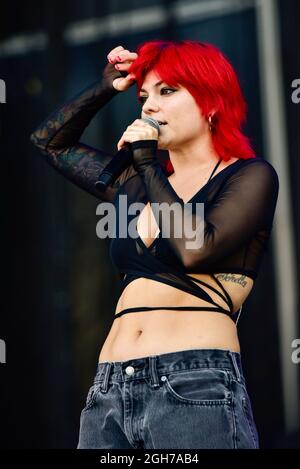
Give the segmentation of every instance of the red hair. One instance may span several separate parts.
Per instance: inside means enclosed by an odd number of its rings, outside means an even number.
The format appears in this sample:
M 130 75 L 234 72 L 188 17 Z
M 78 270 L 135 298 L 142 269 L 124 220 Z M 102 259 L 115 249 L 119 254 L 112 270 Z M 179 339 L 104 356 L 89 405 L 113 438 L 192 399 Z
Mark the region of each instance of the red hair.
M 241 126 L 246 119 L 247 106 L 240 87 L 237 76 L 231 64 L 221 51 L 211 44 L 188 40 L 178 42 L 154 40 L 140 44 L 137 49 L 138 57 L 133 62 L 127 73 L 133 73 L 136 79 L 138 95 L 148 72 L 153 70 L 167 85 L 175 87 L 180 85 L 186 88 L 193 97 L 206 118 L 214 111 L 212 118 L 212 140 L 215 150 L 220 157 L 226 161 L 233 157 L 237 157 L 243 159 L 254 158 L 255 155 L 248 138 L 241 132 Z

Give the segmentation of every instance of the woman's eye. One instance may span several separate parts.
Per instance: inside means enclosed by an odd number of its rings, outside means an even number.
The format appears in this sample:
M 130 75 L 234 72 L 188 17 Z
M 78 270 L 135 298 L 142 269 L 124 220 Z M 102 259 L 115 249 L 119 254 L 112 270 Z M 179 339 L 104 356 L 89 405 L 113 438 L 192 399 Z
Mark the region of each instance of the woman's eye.
M 146 99 L 146 97 L 139 96 L 138 99 L 139 102 L 144 103 Z
M 139 96 L 138 99 L 141 103 L 144 103 L 146 101 L 147 97 L 148 96 Z M 161 89 L 161 92 L 168 91 L 172 91 L 170 92 L 176 91 L 171 89 L 166 88 L 162 88 L 164 89 Z M 169 94 L 168 92 L 167 95 Z

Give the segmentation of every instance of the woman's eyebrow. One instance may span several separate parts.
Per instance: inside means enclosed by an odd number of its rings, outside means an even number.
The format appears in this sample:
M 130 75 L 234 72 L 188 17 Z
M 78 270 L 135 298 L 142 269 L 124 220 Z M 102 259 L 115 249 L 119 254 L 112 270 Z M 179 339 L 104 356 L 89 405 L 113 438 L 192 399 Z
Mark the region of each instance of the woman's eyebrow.
M 160 81 L 156 83 L 153 87 L 156 87 L 163 83 L 164 83 L 164 81 Z M 146 91 L 146 90 L 141 88 L 140 91 Z

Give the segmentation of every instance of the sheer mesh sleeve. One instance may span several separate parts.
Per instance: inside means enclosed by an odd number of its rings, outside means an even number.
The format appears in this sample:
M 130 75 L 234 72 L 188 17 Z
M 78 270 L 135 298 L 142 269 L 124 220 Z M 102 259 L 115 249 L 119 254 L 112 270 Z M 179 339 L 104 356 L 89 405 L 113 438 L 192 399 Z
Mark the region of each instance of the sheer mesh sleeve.
M 57 170 L 67 178 L 80 187 L 96 197 L 106 201 L 113 201 L 116 192 L 120 183 L 122 183 L 126 175 L 130 168 L 123 172 L 116 182 L 103 193 L 99 193 L 94 185 L 103 169 L 108 164 L 112 157 L 109 153 L 91 147 L 78 141 L 85 128 L 100 108 L 101 108 L 113 97 L 120 92 L 103 81 L 101 82 L 95 82 L 52 113 L 31 135 L 31 140 L 40 150 L 42 154 L 46 156 L 48 162 Z
M 173 217 L 165 217 L 153 210 L 154 215 L 161 231 L 170 234 L 166 239 L 181 262 L 190 271 L 207 268 L 231 254 L 251 240 L 259 230 L 271 231 L 278 194 L 279 186 L 277 173 L 269 163 L 263 160 L 248 160 L 226 179 L 211 203 L 204 205 L 204 219 L 190 209 L 184 210 L 186 205 L 183 200 L 179 198 L 160 168 L 156 158 L 157 140 L 145 140 L 132 143 L 134 166 L 142 178 L 150 203 L 160 204 L 165 203 L 169 205 L 175 202 L 181 205 L 182 210 Z M 195 229 L 202 229 L 204 243 L 197 249 L 186 249 L 186 243 L 192 239 L 187 236 L 182 228 L 182 237 L 175 237 L 178 223 L 187 223 Z

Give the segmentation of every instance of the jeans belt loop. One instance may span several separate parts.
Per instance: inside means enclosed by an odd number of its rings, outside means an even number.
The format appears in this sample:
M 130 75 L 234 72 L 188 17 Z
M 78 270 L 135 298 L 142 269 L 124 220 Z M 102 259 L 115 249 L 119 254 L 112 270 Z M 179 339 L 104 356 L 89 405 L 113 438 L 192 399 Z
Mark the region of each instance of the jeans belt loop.
M 108 385 L 110 373 L 111 369 L 113 364 L 109 362 L 107 363 L 106 363 L 103 380 L 101 384 L 101 391 L 104 393 L 106 393 L 108 389 Z
M 159 388 L 160 386 L 158 377 L 156 364 L 157 360 L 157 357 L 155 356 L 150 356 L 149 359 L 150 380 L 152 387 Z
M 238 382 L 241 382 L 240 371 L 237 362 L 235 354 L 231 351 L 229 351 L 229 354 L 231 358 L 235 372 L 236 378 Z

